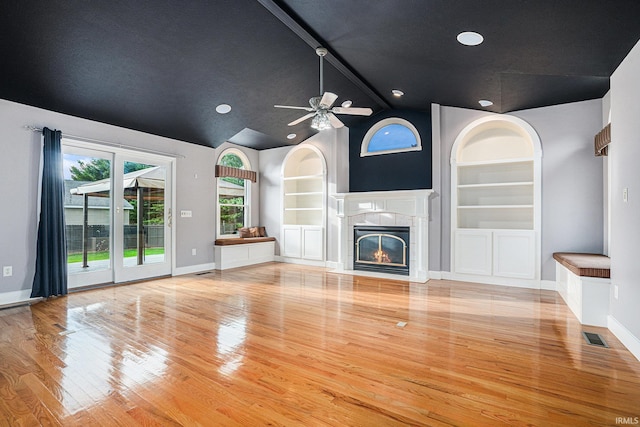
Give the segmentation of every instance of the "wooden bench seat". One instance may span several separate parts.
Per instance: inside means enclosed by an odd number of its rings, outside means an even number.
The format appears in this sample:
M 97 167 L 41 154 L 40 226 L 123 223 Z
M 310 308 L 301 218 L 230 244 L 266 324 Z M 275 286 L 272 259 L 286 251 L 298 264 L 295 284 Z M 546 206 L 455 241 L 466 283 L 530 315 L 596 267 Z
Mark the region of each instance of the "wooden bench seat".
M 610 258 L 604 255 L 587 253 L 573 253 L 560 252 L 552 254 L 556 262 L 556 285 L 558 291 L 568 306 L 582 324 L 606 327 L 608 322 L 609 297 L 610 293 Z
M 215 239 L 215 246 L 225 246 L 234 245 L 255 243 L 275 241 L 275 237 L 250 237 L 246 238 L 231 238 Z
M 610 258 L 604 255 L 599 254 L 581 253 L 574 253 L 558 252 L 553 254 L 554 259 L 578 276 L 587 277 L 606 278 L 610 278 Z
M 275 261 L 275 237 L 247 237 L 245 238 L 225 238 L 215 240 L 214 254 L 216 269 L 221 270 Z

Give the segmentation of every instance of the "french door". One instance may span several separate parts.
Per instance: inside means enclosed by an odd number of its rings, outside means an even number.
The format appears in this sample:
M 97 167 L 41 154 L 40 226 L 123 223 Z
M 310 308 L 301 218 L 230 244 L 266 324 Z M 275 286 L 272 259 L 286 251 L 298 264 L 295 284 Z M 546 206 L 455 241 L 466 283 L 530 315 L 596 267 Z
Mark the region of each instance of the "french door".
M 67 263 L 70 288 L 106 283 L 118 283 L 171 274 L 172 268 L 172 181 L 173 159 L 165 157 L 126 150 L 105 148 L 77 141 L 63 140 L 65 179 L 65 215 L 68 257 Z

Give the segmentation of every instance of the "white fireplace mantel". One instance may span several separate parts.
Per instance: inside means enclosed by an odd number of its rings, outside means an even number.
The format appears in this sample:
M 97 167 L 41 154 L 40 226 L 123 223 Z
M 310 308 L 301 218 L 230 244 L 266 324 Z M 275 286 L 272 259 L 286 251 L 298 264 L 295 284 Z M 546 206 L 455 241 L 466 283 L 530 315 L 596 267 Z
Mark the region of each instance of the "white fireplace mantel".
M 353 272 L 353 231 L 354 225 L 394 225 L 410 227 L 410 251 L 409 276 L 372 273 L 365 274 L 395 279 L 415 281 L 425 283 L 428 279 L 428 223 L 429 199 L 434 190 L 409 190 L 351 193 L 341 193 L 333 195 L 337 202 L 338 231 L 340 239 L 336 272 Z

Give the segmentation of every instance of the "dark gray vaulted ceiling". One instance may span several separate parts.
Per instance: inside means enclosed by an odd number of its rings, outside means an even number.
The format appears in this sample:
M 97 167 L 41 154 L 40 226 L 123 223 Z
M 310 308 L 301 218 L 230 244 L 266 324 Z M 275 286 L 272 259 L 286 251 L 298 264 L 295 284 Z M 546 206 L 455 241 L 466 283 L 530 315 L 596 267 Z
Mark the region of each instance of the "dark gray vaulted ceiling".
M 329 48 L 329 56 L 325 62 L 325 90 L 339 94 L 338 103 L 350 99 L 354 106 L 370 107 L 376 112 L 389 109 L 429 110 L 432 103 L 482 110 L 477 100 L 488 99 L 495 103 L 486 110 L 500 113 L 602 97 L 608 91 L 610 75 L 640 38 L 640 0 L 562 0 L 302 0 L 134 1 L 4 0 L 0 5 L 0 98 L 215 148 L 226 141 L 258 149 L 296 144 L 314 134 L 307 121 L 290 128 L 287 124 L 305 112 L 273 108 L 274 104 L 306 106 L 310 97 L 319 95 L 318 59 L 314 43 Z M 460 45 L 455 38 L 460 31 L 476 31 L 484 35 L 484 43 L 474 47 Z M 223 102 L 232 105 L 232 112 L 222 116 L 214 108 Z M 340 116 L 348 127 L 363 118 Z M 401 99 L 392 97 L 391 89 L 400 89 L 406 93 Z M 285 138 L 290 132 L 298 135 L 292 141 Z

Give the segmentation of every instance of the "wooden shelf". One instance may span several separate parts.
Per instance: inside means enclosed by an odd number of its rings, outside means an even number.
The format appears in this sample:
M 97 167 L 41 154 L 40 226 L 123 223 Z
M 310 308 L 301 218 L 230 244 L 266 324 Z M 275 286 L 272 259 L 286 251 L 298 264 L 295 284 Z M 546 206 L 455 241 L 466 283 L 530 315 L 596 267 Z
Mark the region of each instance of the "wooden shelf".
M 533 158 L 515 158 L 513 159 L 503 159 L 483 161 L 473 162 L 462 162 L 455 164 L 459 167 L 486 166 L 484 165 L 497 165 L 519 163 L 533 163 Z
M 534 205 L 469 205 L 467 206 L 458 206 L 458 209 L 532 209 Z
M 320 191 L 316 192 L 300 192 L 284 193 L 284 196 L 312 196 L 323 195 L 324 193 Z
M 315 174 L 315 175 L 295 176 L 287 176 L 283 177 L 284 182 L 285 181 L 292 180 L 300 180 L 317 179 L 321 180 L 325 176 L 322 174 Z
M 458 189 L 471 188 L 480 188 L 501 187 L 505 187 L 528 186 L 532 186 L 535 184 L 531 181 L 524 181 L 522 182 L 505 182 L 493 183 L 471 184 L 466 184 L 458 185 Z

